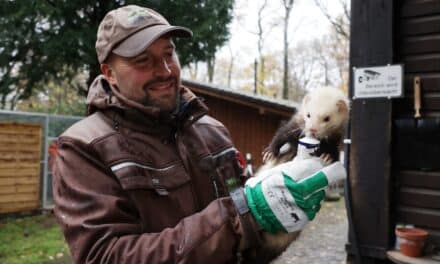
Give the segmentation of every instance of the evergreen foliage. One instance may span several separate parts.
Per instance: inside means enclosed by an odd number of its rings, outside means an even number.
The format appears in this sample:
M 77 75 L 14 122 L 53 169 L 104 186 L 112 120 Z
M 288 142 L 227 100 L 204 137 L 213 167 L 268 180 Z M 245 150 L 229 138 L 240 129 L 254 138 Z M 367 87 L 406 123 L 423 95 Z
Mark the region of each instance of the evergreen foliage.
M 98 0 L 94 1 L 84 0 L 5 0 L 0 2 L 0 108 L 4 108 L 8 104 L 13 108 L 18 101 L 27 98 L 39 91 L 45 91 L 46 83 L 69 80 L 80 73 L 88 72 L 89 76 L 87 82 L 87 86 L 100 72 L 95 50 L 96 33 L 99 23 L 109 10 L 128 4 L 137 4 L 155 9 L 165 16 L 171 24 L 186 26 L 194 32 L 193 40 L 177 39 L 176 44 L 182 65 L 198 61 L 207 61 L 213 58 L 216 50 L 224 44 L 229 36 L 228 25 L 232 18 L 233 0 Z M 85 91 L 77 88 L 80 93 Z

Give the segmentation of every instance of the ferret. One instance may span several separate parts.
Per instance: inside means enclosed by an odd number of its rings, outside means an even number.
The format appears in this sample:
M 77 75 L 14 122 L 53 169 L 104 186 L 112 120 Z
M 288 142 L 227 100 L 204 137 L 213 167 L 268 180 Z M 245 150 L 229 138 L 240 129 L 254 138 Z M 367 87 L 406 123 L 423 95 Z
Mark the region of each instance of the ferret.
M 263 153 L 263 160 L 264 168 L 272 167 L 291 160 L 295 157 L 299 138 L 305 135 L 317 138 L 321 143 L 317 155 L 328 154 L 333 162 L 339 160 L 339 153 L 342 148 L 342 143 L 346 125 L 349 117 L 349 102 L 347 98 L 340 89 L 328 87 L 322 87 L 314 90 L 305 95 L 299 110 L 287 123 L 278 129 L 269 145 Z
M 298 141 L 303 135 L 314 137 L 320 140 L 320 146 L 316 155 L 322 157 L 325 165 L 327 165 L 334 161 L 339 160 L 339 153 L 342 147 L 343 138 L 345 129 L 349 116 L 349 101 L 342 91 L 336 88 L 322 87 L 314 90 L 305 95 L 299 110 L 286 124 L 278 129 L 269 145 L 263 153 L 263 166 L 257 171 L 261 171 L 272 168 L 279 164 L 290 161 L 296 156 Z M 280 255 L 289 245 L 293 241 L 299 236 L 300 231 L 289 233 L 281 232 L 274 234 L 263 232 L 262 235 L 263 244 L 261 250 L 267 259 L 272 259 Z

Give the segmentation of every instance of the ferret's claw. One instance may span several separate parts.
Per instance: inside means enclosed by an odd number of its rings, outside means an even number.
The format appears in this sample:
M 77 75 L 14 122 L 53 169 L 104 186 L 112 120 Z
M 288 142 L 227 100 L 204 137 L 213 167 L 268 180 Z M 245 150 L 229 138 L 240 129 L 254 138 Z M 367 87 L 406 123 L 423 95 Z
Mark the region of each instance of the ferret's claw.
M 267 163 L 270 160 L 274 158 L 273 154 L 269 151 L 265 151 L 261 154 L 263 154 L 263 163 Z
M 333 161 L 330 154 L 326 153 L 322 154 L 321 154 L 320 158 L 322 161 L 323 166 L 327 166 L 331 164 Z

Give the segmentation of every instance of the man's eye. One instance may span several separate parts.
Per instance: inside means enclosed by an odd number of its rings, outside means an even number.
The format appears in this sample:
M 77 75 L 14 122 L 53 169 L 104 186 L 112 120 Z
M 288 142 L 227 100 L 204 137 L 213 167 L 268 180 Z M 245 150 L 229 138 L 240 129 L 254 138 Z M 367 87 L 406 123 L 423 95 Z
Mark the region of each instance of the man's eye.
M 137 64 L 146 64 L 151 60 L 148 58 L 142 58 L 137 60 L 134 62 Z

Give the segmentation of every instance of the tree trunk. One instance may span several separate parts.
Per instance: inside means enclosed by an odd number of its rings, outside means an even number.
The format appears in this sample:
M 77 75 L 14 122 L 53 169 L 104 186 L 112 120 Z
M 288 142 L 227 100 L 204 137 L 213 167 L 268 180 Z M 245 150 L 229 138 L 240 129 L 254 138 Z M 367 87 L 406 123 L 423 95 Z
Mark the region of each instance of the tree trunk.
M 283 83 L 283 99 L 288 99 L 288 89 L 289 91 L 288 83 L 288 79 L 289 79 L 288 75 L 289 71 L 288 58 L 288 26 L 289 22 L 290 14 L 291 11 L 293 6 L 294 0 L 284 0 L 285 11 L 284 24 L 284 62 Z
M 258 94 L 265 94 L 265 59 L 263 55 L 261 58 L 260 56 L 260 65 L 259 74 L 258 87 L 257 85 L 258 90 Z
M 87 96 L 90 86 L 96 77 L 101 74 L 100 65 L 101 64 L 95 63 L 90 65 L 89 66 L 89 74 L 87 82 L 87 91 L 86 93 L 83 89 L 79 89 L 78 92 L 80 95 Z
M 6 97 L 7 95 L 6 94 L 2 94 L 1 103 L 1 107 L 0 105 L 1 109 L 5 109 L 6 107 Z
M 258 78 L 258 63 L 257 59 L 255 59 L 254 66 L 254 94 L 257 94 Z
M 208 58 L 207 63 L 208 78 L 208 82 L 211 83 L 212 83 L 214 74 L 215 62 L 215 56 L 211 58 Z
M 265 84 L 264 73 L 265 69 L 263 51 L 264 40 L 263 21 L 263 12 L 267 5 L 267 0 L 265 0 L 263 4 L 260 8 L 258 12 L 258 22 L 257 20 L 258 28 L 258 53 L 259 57 L 258 60 L 259 66 L 259 70 L 257 66 L 256 69 L 256 85 L 254 93 L 257 94 L 262 94 L 262 91 L 266 90 L 265 89 Z
M 231 57 L 228 69 L 227 82 L 227 87 L 230 88 L 231 88 L 231 83 L 232 73 L 234 61 L 234 59 L 232 51 L 231 46 L 229 46 L 229 49 Z

